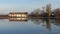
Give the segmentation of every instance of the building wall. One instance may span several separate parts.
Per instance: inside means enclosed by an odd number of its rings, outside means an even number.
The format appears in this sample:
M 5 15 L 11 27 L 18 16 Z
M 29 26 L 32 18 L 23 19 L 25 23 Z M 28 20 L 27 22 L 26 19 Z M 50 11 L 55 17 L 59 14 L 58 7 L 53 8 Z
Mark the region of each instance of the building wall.
M 25 13 L 23 12 L 19 13 L 21 12 L 18 12 L 14 13 L 16 12 L 11 13 L 13 12 L 9 13 L 9 17 L 11 18 L 8 19 L 13 20 L 21 20 L 19 21 L 23 20 L 27 20 L 28 19 L 28 15 L 26 11 Z

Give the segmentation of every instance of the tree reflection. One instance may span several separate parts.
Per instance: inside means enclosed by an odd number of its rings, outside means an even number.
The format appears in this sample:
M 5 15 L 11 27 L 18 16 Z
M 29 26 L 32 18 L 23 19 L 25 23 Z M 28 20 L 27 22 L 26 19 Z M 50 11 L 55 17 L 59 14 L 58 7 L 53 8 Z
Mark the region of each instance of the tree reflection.
M 60 26 L 60 19 L 55 19 L 54 25 L 59 26 Z
M 31 19 L 32 22 L 34 22 L 34 24 L 41 25 L 42 22 L 42 26 L 45 26 L 49 31 L 51 31 L 51 27 L 52 25 L 51 24 L 58 26 L 60 26 L 60 19 L 51 19 L 45 18 L 47 19 Z M 44 25 L 44 24 L 45 24 L 46 25 Z
M 40 23 L 44 23 L 43 19 L 31 19 L 32 23 L 33 22 L 35 23 L 33 24 L 40 25 Z
M 50 31 L 51 30 L 51 26 L 50 19 L 31 19 L 32 22 L 33 20 L 34 24 L 40 25 L 41 22 L 42 24 L 42 26 L 46 26 L 46 28 Z M 46 25 L 43 24 L 47 23 L 46 24 Z
M 45 19 L 46 23 L 46 27 L 50 32 L 51 28 L 51 23 L 50 19 Z

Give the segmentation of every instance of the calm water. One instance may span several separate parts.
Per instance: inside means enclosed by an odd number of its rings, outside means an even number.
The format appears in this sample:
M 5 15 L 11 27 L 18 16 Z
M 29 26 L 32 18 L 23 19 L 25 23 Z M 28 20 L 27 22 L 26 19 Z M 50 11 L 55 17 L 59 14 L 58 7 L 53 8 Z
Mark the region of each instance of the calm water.
M 0 22 L 0 34 L 60 34 L 60 20 L 56 19 L 30 19 L 27 21 L 13 21 L 5 20 L 1 19 Z

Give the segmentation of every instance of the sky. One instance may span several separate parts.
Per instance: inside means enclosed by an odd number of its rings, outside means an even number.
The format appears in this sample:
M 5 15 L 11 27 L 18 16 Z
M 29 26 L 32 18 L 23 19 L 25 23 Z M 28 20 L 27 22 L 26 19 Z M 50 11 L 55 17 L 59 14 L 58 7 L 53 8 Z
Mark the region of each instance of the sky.
M 59 8 L 60 6 L 60 0 L 0 0 L 0 14 L 3 14 L 8 13 L 13 11 L 14 13 L 14 11 L 19 12 L 23 12 L 21 11 L 25 12 L 29 12 L 33 11 L 33 10 L 38 8 L 41 9 L 42 9 L 43 5 L 45 8 L 46 4 L 51 4 L 52 5 L 52 9 Z

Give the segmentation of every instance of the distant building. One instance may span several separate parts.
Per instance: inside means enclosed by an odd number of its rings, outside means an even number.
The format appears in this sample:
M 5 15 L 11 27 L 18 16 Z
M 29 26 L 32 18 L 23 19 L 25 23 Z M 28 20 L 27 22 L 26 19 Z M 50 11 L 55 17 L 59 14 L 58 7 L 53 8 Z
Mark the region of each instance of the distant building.
M 12 21 L 16 20 L 14 21 L 20 21 L 27 20 L 28 15 L 27 12 L 10 12 L 9 15 L 10 18 L 8 18 Z

